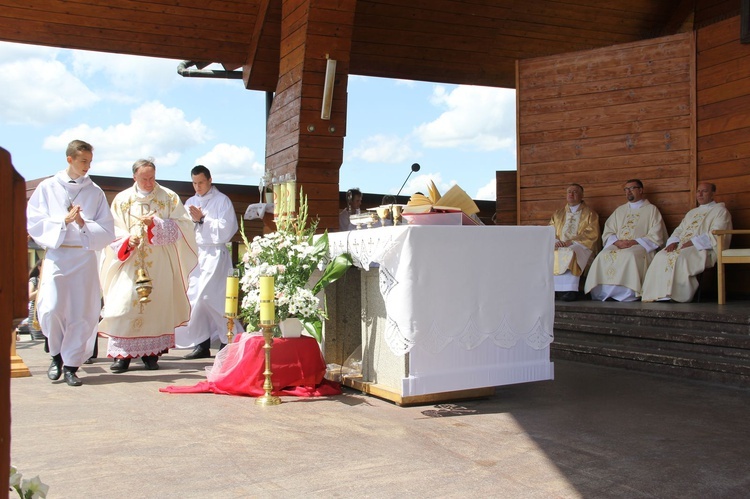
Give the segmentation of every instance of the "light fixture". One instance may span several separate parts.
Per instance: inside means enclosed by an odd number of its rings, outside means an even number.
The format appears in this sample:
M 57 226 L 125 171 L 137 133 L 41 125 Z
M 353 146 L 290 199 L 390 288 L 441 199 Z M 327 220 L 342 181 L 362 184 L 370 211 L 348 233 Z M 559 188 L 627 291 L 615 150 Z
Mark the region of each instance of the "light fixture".
M 321 119 L 326 120 L 330 120 L 333 95 L 333 91 L 337 61 L 327 57 L 323 94 L 321 113 Z

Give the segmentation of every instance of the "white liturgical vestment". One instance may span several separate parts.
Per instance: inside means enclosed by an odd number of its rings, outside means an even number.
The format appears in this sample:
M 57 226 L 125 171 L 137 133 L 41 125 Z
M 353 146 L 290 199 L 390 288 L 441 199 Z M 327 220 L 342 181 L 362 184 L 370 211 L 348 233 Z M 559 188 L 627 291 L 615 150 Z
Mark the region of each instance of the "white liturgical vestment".
M 194 223 L 195 238 L 198 248 L 198 265 L 190 274 L 187 296 L 191 306 L 190 320 L 188 324 L 175 329 L 175 341 L 178 349 L 193 347 L 208 339 L 217 340 L 226 344 L 227 322 L 225 315 L 226 277 L 232 272 L 231 255 L 227 245 L 238 230 L 238 224 L 234 208 L 230 199 L 213 185 L 204 196 L 196 195 L 186 201 L 185 206 L 195 206 L 200 208 L 204 216 L 203 223 Z M 233 333 L 242 332 L 239 321 L 235 321 Z
M 188 322 L 190 315 L 190 305 L 187 298 L 188 277 L 198 261 L 193 222 L 176 193 L 157 184 L 150 193 L 143 193 L 134 186 L 118 194 L 113 201 L 111 209 L 115 219 L 116 240 L 106 248 L 101 274 L 104 302 L 99 331 L 109 337 L 108 356 L 127 358 L 159 354 L 174 346 L 174 329 Z M 148 302 L 140 302 L 136 287 L 137 272 L 140 268 L 147 271 L 152 287 Z M 142 244 L 130 251 L 128 243 L 132 236 L 142 236 Z M 146 229 L 140 221 L 140 216 L 154 215 L 154 224 Z
M 41 329 L 48 339 L 50 354 L 54 355 L 61 354 L 64 366 L 79 367 L 93 352 L 101 304 L 101 292 L 99 284 L 97 251 L 101 250 L 114 239 L 114 222 L 104 193 L 88 176 L 80 177 L 72 182 L 65 170 L 40 183 L 30 198 L 27 208 L 27 230 L 36 243 L 46 249 L 36 306 Z M 84 225 L 80 228 L 76 222 L 64 224 L 71 205 L 80 205 Z
M 667 244 L 678 243 L 677 249 L 671 252 L 663 250 L 657 254 L 649 267 L 644 280 L 642 301 L 654 301 L 668 299 L 680 302 L 690 302 L 698 287 L 698 282 L 695 276 L 716 264 L 716 239 L 712 231 L 732 228 L 731 216 L 723 203 L 712 202 L 697 207 L 689 211 L 667 242 Z M 682 247 L 688 240 L 694 244 L 686 248 Z
M 602 235 L 604 248 L 593 261 L 585 284 L 585 293 L 591 292 L 593 299 L 605 299 L 609 296 L 622 301 L 632 300 L 640 296 L 643 279 L 656 249 L 663 244 L 667 236 L 666 228 L 659 210 L 647 200 L 642 200 L 636 203 L 627 203 L 617 208 L 607 220 Z M 638 244 L 624 249 L 619 249 L 613 244 L 619 240 L 636 240 Z M 602 294 L 598 292 L 605 286 L 613 286 L 624 288 L 612 294 L 608 292 Z M 625 295 L 619 292 L 624 291 Z

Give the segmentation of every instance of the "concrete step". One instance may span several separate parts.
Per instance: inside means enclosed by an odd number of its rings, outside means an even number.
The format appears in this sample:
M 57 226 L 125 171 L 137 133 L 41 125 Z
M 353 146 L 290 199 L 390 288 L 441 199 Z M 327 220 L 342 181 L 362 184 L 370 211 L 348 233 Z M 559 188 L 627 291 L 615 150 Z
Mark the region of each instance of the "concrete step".
M 625 359 L 637 360 L 643 362 L 666 364 L 675 366 L 690 367 L 695 369 L 712 370 L 735 373 L 750 376 L 750 357 L 746 351 L 743 355 L 727 355 L 722 351 L 708 352 L 661 348 L 657 345 L 649 346 L 643 344 L 627 343 L 618 343 L 608 344 L 595 341 L 588 341 L 577 338 L 562 337 L 564 338 L 555 338 L 552 348 L 556 350 L 564 350 Z
M 718 307 L 691 307 L 680 304 L 614 304 L 589 302 L 556 306 L 554 331 L 555 339 L 551 347 L 552 359 L 563 359 L 718 382 L 740 386 L 750 386 L 750 316 L 747 307 L 729 310 Z
M 686 329 L 732 333 L 750 337 L 750 316 L 746 315 L 730 314 L 725 315 L 714 312 L 683 312 L 674 310 L 632 309 L 621 309 L 610 307 L 603 307 L 599 310 L 590 307 L 582 309 L 563 308 L 558 306 L 556 310 L 556 320 L 573 322 L 600 323 L 623 325 L 650 326 L 662 326 L 677 329 Z
M 569 342 L 574 337 L 590 341 L 597 341 L 609 344 L 629 344 L 666 349 L 686 349 L 692 351 L 703 351 L 707 353 L 713 353 L 719 351 L 727 351 L 726 355 L 738 355 L 750 358 L 750 336 L 741 334 L 665 327 L 607 324 L 592 322 L 578 322 L 556 321 L 554 326 L 555 338 L 567 337 Z

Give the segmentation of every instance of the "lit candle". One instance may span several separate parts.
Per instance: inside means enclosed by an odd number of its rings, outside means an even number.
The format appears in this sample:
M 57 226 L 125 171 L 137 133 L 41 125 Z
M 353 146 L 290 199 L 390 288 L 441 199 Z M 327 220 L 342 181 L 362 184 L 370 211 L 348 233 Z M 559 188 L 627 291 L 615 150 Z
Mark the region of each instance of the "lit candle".
M 283 175 L 280 178 L 281 185 L 280 190 L 280 205 L 281 203 L 280 213 L 282 217 L 286 217 L 289 213 L 289 183 L 285 180 L 287 176 Z
M 296 210 L 296 180 L 293 179 L 288 182 L 288 197 L 289 211 L 292 215 Z
M 233 317 L 237 316 L 238 303 L 239 277 L 232 275 L 227 277 L 226 286 L 225 315 Z
M 275 213 L 279 213 L 280 191 L 281 186 L 277 178 L 275 176 L 273 179 L 272 191 L 273 193 L 273 202 L 275 205 Z
M 260 288 L 259 292 L 260 306 L 260 324 L 265 325 L 275 324 L 274 285 L 274 276 L 260 276 L 259 280 Z

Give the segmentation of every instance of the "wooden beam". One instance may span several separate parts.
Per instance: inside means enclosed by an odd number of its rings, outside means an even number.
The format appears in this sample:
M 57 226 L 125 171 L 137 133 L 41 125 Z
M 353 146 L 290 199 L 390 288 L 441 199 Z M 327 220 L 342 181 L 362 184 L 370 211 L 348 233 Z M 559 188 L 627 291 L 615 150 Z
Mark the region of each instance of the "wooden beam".
M 346 128 L 346 99 L 350 54 L 356 0 L 282 0 L 279 73 L 276 92 L 267 127 L 266 169 L 275 176 L 295 174 L 298 187 L 302 186 L 308 198 L 310 214 L 320 218 L 319 230 L 338 229 L 338 203 L 336 199 L 338 192 L 338 171 L 343 159 L 343 141 Z M 331 120 L 321 119 L 321 110 L 327 58 L 335 59 L 337 63 L 334 81 Z

